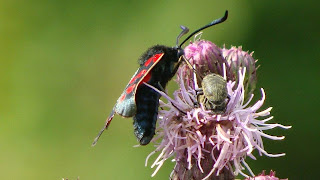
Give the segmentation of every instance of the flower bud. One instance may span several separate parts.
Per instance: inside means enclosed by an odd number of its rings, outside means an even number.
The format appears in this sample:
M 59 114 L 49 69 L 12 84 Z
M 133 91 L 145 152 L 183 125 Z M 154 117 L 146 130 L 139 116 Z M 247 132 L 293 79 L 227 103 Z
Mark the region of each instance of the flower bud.
M 240 71 L 238 70 L 243 71 L 244 68 L 246 68 L 244 83 L 245 93 L 246 91 L 245 97 L 246 97 L 250 96 L 253 92 L 256 86 L 257 79 L 256 75 L 256 71 L 257 69 L 255 64 L 256 62 L 252 56 L 253 52 L 249 54 L 248 52 L 243 51 L 241 46 L 239 47 L 231 47 L 231 49 L 229 49 L 223 48 L 222 50 L 223 56 L 226 60 L 230 68 L 230 72 L 232 73 L 236 80 L 237 82 L 239 78 L 238 76 L 239 72 Z
M 287 179 L 281 179 L 275 176 L 275 171 L 272 171 L 271 169 L 270 174 L 271 175 L 266 175 L 265 171 L 264 171 L 260 174 L 259 175 L 252 178 L 251 177 L 244 179 L 247 180 L 289 180 Z

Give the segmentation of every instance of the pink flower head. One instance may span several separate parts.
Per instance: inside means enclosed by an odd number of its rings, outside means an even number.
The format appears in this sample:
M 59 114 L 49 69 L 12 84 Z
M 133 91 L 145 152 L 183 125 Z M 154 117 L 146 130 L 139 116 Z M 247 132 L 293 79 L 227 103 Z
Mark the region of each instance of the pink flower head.
M 226 60 L 230 68 L 230 71 L 234 76 L 237 82 L 238 78 L 238 74 L 239 70 L 242 70 L 245 66 L 246 70 L 246 76 L 244 81 L 245 87 L 246 95 L 250 96 L 251 94 L 254 90 L 256 86 L 257 79 L 256 72 L 257 68 L 255 64 L 256 64 L 256 60 L 252 57 L 253 53 L 253 52 L 249 54 L 248 52 L 242 50 L 242 49 L 241 45 L 240 47 L 232 47 L 229 49 L 223 48 L 222 51 L 223 56 Z
M 228 102 L 224 112 L 217 113 L 209 109 L 205 108 L 203 103 L 198 102 L 198 80 L 197 75 L 184 66 L 178 71 L 178 81 L 179 89 L 173 93 L 174 98 L 159 90 L 147 84 L 149 86 L 159 93 L 168 100 L 168 104 L 160 101 L 160 106 L 162 110 L 159 111 L 157 132 L 153 142 L 156 143 L 156 148 L 147 158 L 146 163 L 151 155 L 160 152 L 157 158 L 151 167 L 156 167 L 156 171 L 151 175 L 154 176 L 166 160 L 172 157 L 176 164 L 171 176 L 172 179 L 187 179 L 191 178 L 198 179 L 209 179 L 222 175 L 231 179 L 239 174 L 249 178 L 248 172 L 251 176 L 255 176 L 245 160 L 247 156 L 253 159 L 257 158 L 252 154 L 254 150 L 258 151 L 259 155 L 265 155 L 271 157 L 277 157 L 285 155 L 284 153 L 278 154 L 270 154 L 265 152 L 262 137 L 274 140 L 283 140 L 283 136 L 279 137 L 266 134 L 264 131 L 278 127 L 287 129 L 291 127 L 278 124 L 267 124 L 267 122 L 273 118 L 270 114 L 271 107 L 261 111 L 260 109 L 264 102 L 266 96 L 264 91 L 261 87 L 261 99 L 253 104 L 252 101 L 253 93 L 249 96 L 247 101 L 245 101 L 245 84 L 246 67 L 241 68 L 238 72 L 236 81 L 231 78 L 228 79 L 226 66 L 222 57 L 211 68 L 209 65 L 212 61 L 212 51 L 208 51 L 203 50 L 203 46 L 193 49 L 188 46 L 185 53 L 194 67 L 202 75 L 207 75 L 201 73 L 216 73 L 222 75 L 227 82 L 226 87 L 228 95 Z M 213 43 L 206 41 L 201 41 L 207 45 L 205 49 L 219 49 Z M 204 51 L 204 54 L 199 54 L 197 51 Z M 192 50 L 192 54 L 187 52 Z M 194 46 L 193 42 L 190 46 Z M 209 55 L 204 55 L 209 52 Z
M 287 179 L 279 179 L 279 178 L 275 176 L 275 172 L 271 170 L 269 175 L 266 175 L 264 170 L 260 175 L 259 173 L 259 175 L 252 178 L 248 178 L 244 180 L 289 180 Z
M 225 59 L 222 55 L 222 50 L 212 42 L 203 40 L 197 40 L 194 42 L 192 42 L 184 49 L 185 55 L 186 60 L 189 61 L 200 74 L 205 75 L 210 73 L 214 73 L 222 75 L 223 74 L 224 66 L 227 66 L 224 68 L 229 69 L 229 65 Z M 184 64 L 179 68 L 178 73 L 181 71 L 184 78 L 184 80 L 187 84 L 188 85 L 193 86 L 194 83 L 190 81 L 194 80 L 193 79 L 193 70 L 185 64 Z M 227 72 L 227 76 L 228 80 L 232 80 L 234 79 L 233 74 L 228 71 Z

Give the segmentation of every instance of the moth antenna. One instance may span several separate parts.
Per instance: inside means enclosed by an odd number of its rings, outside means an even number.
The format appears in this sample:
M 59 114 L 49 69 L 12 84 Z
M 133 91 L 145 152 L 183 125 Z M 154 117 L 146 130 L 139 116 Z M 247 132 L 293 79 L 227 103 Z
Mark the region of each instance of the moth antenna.
M 180 25 L 180 27 L 182 30 L 178 36 L 177 35 L 176 43 L 176 47 L 182 47 L 180 46 L 179 45 L 179 41 L 181 37 L 189 32 L 189 29 L 187 27 Z
M 112 111 L 108 117 L 104 126 L 100 131 L 99 133 L 94 140 L 94 143 L 93 141 L 92 146 L 95 146 L 103 132 L 104 132 L 105 128 L 106 130 L 110 124 L 110 123 L 113 118 L 115 114 L 115 112 L 113 109 Z
M 208 24 L 200 28 L 189 35 L 178 47 L 181 48 L 181 46 L 195 34 L 199 32 L 200 32 L 200 31 L 212 26 L 223 22 L 227 19 L 228 15 L 228 12 L 227 9 L 223 17 L 215 20 Z

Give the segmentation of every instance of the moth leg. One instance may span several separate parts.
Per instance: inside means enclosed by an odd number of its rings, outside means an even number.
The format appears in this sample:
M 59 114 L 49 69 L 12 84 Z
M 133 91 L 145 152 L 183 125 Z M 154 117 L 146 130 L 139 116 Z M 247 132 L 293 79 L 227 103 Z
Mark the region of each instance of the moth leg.
M 111 121 L 113 118 L 115 114 L 114 108 L 108 117 L 105 123 L 105 124 L 98 134 L 94 140 L 94 143 L 93 141 L 92 146 L 95 146 L 98 141 L 100 137 L 104 131 L 105 130 L 107 129 L 111 122 Z
M 180 62 L 182 58 L 185 63 L 186 61 L 187 66 L 191 69 L 192 69 L 194 73 L 195 73 L 198 78 L 203 79 L 203 77 L 192 65 L 189 61 L 190 60 L 186 60 L 188 59 L 183 56 L 182 55 L 179 59 Z
M 177 72 L 178 69 L 181 63 L 182 63 L 181 58 L 183 56 L 180 56 L 180 57 L 177 64 L 175 66 L 173 70 L 174 73 Z

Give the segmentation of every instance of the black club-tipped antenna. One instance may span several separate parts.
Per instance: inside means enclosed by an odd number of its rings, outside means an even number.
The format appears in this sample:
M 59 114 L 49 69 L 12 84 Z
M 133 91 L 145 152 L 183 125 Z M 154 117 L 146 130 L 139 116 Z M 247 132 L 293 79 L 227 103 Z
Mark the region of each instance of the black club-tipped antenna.
M 201 28 L 200 28 L 189 35 L 178 47 L 181 48 L 182 45 L 194 35 L 199 32 L 207 28 L 212 26 L 223 22 L 227 19 L 228 15 L 228 11 L 226 11 L 223 17 L 219 19 L 217 19 L 206 25 Z M 180 37 L 184 34 L 181 33 L 184 32 L 183 30 L 178 37 Z

